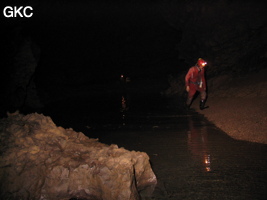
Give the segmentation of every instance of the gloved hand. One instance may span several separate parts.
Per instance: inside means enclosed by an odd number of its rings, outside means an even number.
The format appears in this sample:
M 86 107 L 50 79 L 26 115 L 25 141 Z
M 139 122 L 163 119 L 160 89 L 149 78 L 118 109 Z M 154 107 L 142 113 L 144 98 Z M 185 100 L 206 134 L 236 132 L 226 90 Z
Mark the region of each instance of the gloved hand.
M 189 92 L 190 90 L 189 86 L 186 86 L 186 91 Z

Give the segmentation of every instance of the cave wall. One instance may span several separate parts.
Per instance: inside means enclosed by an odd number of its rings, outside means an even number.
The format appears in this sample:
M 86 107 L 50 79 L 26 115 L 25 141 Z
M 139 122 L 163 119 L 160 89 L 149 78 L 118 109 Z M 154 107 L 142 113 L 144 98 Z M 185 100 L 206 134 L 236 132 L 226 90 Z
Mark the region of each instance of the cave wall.
M 40 57 L 41 53 L 41 49 L 34 41 L 31 37 L 25 30 L 27 30 L 24 25 L 20 25 L 19 21 L 15 21 L 17 22 L 13 24 L 12 23 L 4 28 L 3 33 L 2 39 L 4 39 L 3 45 L 4 53 L 2 54 L 3 58 L 2 62 L 3 66 L 1 76 L 1 88 L 2 94 L 0 110 L 2 116 L 7 111 L 13 112 L 16 110 L 22 110 L 20 111 L 28 110 L 28 111 L 32 110 L 36 111 L 43 106 L 39 98 L 35 82 L 35 73 Z
M 208 68 L 208 76 L 215 76 L 219 74 L 234 73 L 232 74 L 240 75 L 266 67 L 267 63 L 267 26 L 266 3 L 258 1 L 232 1 L 226 0 L 212 1 L 208 0 L 204 1 L 178 1 L 169 0 L 159 4 L 159 8 L 166 21 L 173 27 L 178 30 L 182 30 L 183 34 L 181 41 L 177 46 L 179 49 L 179 57 L 187 63 L 193 65 L 200 56 L 208 60 Z
M 91 16 L 97 17 L 99 15 L 93 15 L 93 9 L 98 8 L 100 13 L 104 8 L 87 4 L 80 14 L 76 13 L 75 17 L 79 17 L 79 23 L 74 28 L 70 25 L 65 29 L 58 28 L 62 21 L 58 21 L 52 26 L 49 20 L 53 21 L 44 12 L 48 7 L 38 10 L 36 6 L 36 14 L 40 15 L 34 23 L 34 28 L 25 27 L 18 20 L 14 25 L 21 24 L 21 27 L 10 25 L 11 19 L 6 20 L 7 27 L 12 27 L 11 31 L 4 28 L 3 47 L 5 51 L 3 65 L 6 69 L 1 74 L 1 82 L 4 86 L 1 101 L 1 113 L 7 110 L 12 111 L 30 108 L 35 111 L 42 106 L 35 83 L 37 81 L 42 82 L 36 86 L 46 88 L 51 97 L 60 96 L 69 92 L 67 86 L 75 83 L 78 85 L 91 84 L 95 81 L 102 82 L 103 71 L 108 68 L 107 77 L 113 80 L 120 74 L 118 69 L 122 68 L 132 72 L 138 77 L 147 78 L 153 71 L 158 73 L 157 79 L 161 78 L 167 70 L 177 73 L 195 64 L 197 58 L 202 57 L 208 60 L 207 75 L 211 77 L 217 75 L 230 73 L 238 76 L 267 67 L 267 16 L 265 12 L 266 3 L 259 1 L 241 1 L 219 0 L 215 1 L 207 0 L 203 1 L 189 0 L 178 1 L 174 0 L 156 1 L 146 1 L 130 13 L 130 17 L 122 12 L 122 8 L 130 10 L 131 3 L 124 7 L 118 7 L 119 14 L 109 13 L 116 4 L 114 2 L 106 5 L 113 5 L 104 10 L 106 15 L 101 18 L 101 23 Z M 75 40 L 69 42 L 76 30 L 82 40 Z M 34 38 L 28 37 L 33 33 L 43 44 L 38 47 Z M 108 13 L 114 18 L 111 24 L 107 25 Z M 63 45 L 65 52 L 61 52 L 56 41 Z M 90 15 L 86 18 L 87 6 L 91 5 Z M 74 56 L 73 52 L 80 55 L 74 58 L 72 63 L 68 60 Z M 177 60 L 183 61 L 183 66 L 176 65 Z M 49 99 L 49 95 L 42 93 L 43 99 Z M 40 47 L 42 48 L 41 65 L 39 61 L 40 54 Z M 102 61 L 92 64 L 92 58 Z M 175 29 L 176 31 L 168 30 L 166 24 Z M 91 25 L 88 30 L 84 28 L 87 23 Z M 65 20 L 63 26 L 73 21 Z M 115 45 L 119 44 L 120 48 L 115 51 Z M 22 33 L 23 28 L 30 33 Z M 92 55 L 87 53 L 91 49 L 91 53 L 97 51 Z M 77 44 L 76 50 L 72 47 Z M 164 59 L 171 61 L 165 63 Z M 119 72 L 114 74 L 114 69 Z M 76 4 L 78 10 L 80 4 Z M 124 16 L 125 20 L 119 20 Z M 172 48 L 171 42 L 176 48 Z M 102 55 L 108 49 L 107 54 Z M 43 27 L 39 30 L 38 25 Z M 106 29 L 111 32 L 105 33 Z M 88 40 L 86 44 L 84 38 Z M 108 40 L 113 40 L 109 44 Z M 60 57 L 57 52 L 62 54 Z M 50 14 L 54 12 L 50 10 Z M 38 72 L 36 76 L 36 68 Z

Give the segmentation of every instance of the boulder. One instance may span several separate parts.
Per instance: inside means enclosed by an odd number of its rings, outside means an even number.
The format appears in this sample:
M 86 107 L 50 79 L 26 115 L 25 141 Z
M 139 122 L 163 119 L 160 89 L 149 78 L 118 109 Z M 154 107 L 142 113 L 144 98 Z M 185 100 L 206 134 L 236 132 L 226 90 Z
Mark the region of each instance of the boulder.
M 125 200 L 136 200 L 151 195 L 157 182 L 156 176 L 153 172 L 150 164 L 148 155 L 143 152 L 129 151 L 116 145 L 108 145 L 101 143 L 96 139 L 89 138 L 80 132 L 76 132 L 71 128 L 66 129 L 56 126 L 50 117 L 35 113 L 24 115 L 15 112 L 0 120 L 0 140 L 1 144 L 0 149 L 1 156 L 0 163 L 0 199 L 31 199 L 54 200 L 82 199 Z

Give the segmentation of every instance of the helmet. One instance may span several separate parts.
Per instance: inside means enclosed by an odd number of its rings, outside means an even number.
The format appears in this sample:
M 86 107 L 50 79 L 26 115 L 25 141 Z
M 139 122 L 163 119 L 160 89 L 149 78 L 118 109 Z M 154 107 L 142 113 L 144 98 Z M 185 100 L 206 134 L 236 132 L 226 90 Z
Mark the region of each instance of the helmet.
M 198 67 L 199 66 L 202 66 L 203 67 L 207 65 L 207 62 L 201 58 L 199 58 L 197 62 Z

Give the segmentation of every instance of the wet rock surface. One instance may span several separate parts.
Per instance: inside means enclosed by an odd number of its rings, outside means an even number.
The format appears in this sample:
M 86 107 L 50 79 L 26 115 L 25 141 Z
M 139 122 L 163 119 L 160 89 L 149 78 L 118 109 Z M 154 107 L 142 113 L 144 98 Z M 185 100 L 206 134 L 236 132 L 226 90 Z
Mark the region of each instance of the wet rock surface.
M 157 181 L 154 173 L 151 168 L 148 155 L 143 152 L 133 151 L 129 151 L 116 145 L 109 146 L 99 142 L 97 139 L 88 138 L 82 132 L 75 132 L 72 128 L 66 129 L 55 125 L 51 118 L 37 113 L 33 114 L 23 115 L 16 113 L 11 115 L 7 118 L 1 119 L 0 123 L 1 133 L 0 137 L 1 141 L 0 181 L 1 199 L 40 199 L 55 200 L 76 198 L 85 199 L 122 199 L 120 200 L 130 199 L 135 200 L 151 194 Z

